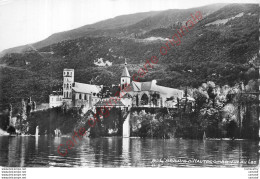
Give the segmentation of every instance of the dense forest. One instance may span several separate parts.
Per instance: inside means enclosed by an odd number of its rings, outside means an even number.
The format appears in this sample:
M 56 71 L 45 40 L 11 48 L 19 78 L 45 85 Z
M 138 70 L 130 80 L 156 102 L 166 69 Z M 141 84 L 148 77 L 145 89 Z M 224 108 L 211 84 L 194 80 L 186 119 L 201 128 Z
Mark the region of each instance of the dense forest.
M 258 73 L 259 59 L 257 55 L 259 50 L 259 32 L 258 28 L 259 16 L 259 6 L 252 4 L 230 4 L 219 7 L 211 6 L 198 8 L 202 13 L 203 19 L 194 26 L 181 40 L 181 45 L 170 49 L 166 55 L 162 56 L 159 51 L 160 47 L 166 44 L 164 38 L 170 38 L 190 16 L 190 13 L 195 13 L 197 9 L 181 10 L 172 10 L 148 14 L 138 14 L 140 21 L 133 20 L 134 15 L 121 17 L 132 19 L 130 23 L 117 23 L 116 28 L 104 29 L 98 29 L 86 32 L 81 29 L 68 32 L 73 38 L 49 44 L 43 43 L 35 48 L 32 44 L 28 50 L 18 53 L 7 53 L 0 60 L 0 105 L 1 125 L 3 129 L 5 125 L 8 106 L 12 103 L 12 115 L 17 116 L 23 113 L 21 101 L 30 97 L 38 104 L 47 103 L 51 92 L 62 88 L 62 72 L 64 68 L 73 68 L 75 72 L 75 82 L 89 83 L 108 86 L 114 84 L 119 84 L 124 62 L 127 61 L 130 75 L 136 73 L 138 69 L 144 65 L 146 60 L 155 54 L 160 60 L 140 81 L 144 81 L 156 79 L 159 85 L 182 89 L 188 89 L 188 94 L 196 99 L 196 107 L 192 113 L 180 110 L 176 113 L 170 111 L 165 114 L 158 113 L 155 117 L 151 114 L 141 113 L 148 121 L 152 119 L 154 124 L 152 128 L 144 122 L 145 128 L 140 129 L 143 136 L 151 136 L 151 129 L 153 136 L 159 137 L 168 137 L 172 135 L 180 137 L 195 137 L 191 131 L 196 131 L 198 139 L 204 131 L 211 137 L 226 137 L 231 136 L 249 138 L 254 138 L 255 134 L 256 114 L 256 95 L 252 94 L 258 90 Z M 171 135 L 156 136 L 161 129 L 161 117 L 175 125 Z M 94 26 L 103 28 L 102 23 L 109 24 L 107 20 Z M 97 64 L 98 59 L 108 63 L 104 65 Z M 249 129 L 251 133 L 246 135 L 243 131 Z M 146 40 L 151 37 L 158 40 Z M 135 131 L 132 135 L 140 135 Z M 228 129 L 236 132 L 230 133 Z M 119 19 L 115 18 L 113 23 Z M 186 127 L 190 125 L 191 129 Z M 77 36 L 81 32 L 81 36 Z
M 259 101 L 255 92 L 258 86 L 256 80 L 251 80 L 247 86 L 241 83 L 231 87 L 227 85 L 221 87 L 212 82 L 204 83 L 197 88 L 186 88 L 185 92 L 185 96 L 191 96 L 196 100 L 192 105 L 186 100 L 178 101 L 177 109 L 167 108 L 131 108 L 131 110 L 115 108 L 110 109 L 109 115 L 97 115 L 97 119 L 94 126 L 91 119 L 96 114 L 91 110 L 84 114 L 81 109 L 74 108 L 70 109 L 59 107 L 49 109 L 41 111 L 32 112 L 28 111 L 28 106 L 22 101 L 21 115 L 17 116 L 16 127 L 20 133 L 35 135 L 36 126 L 39 126 L 39 135 L 54 135 L 54 130 L 59 129 L 62 135 L 71 135 L 76 131 L 83 127 L 87 130 L 87 136 L 91 137 L 118 136 L 122 136 L 122 127 L 127 115 L 131 113 L 130 121 L 131 131 L 131 136 L 150 138 L 178 138 L 201 139 L 204 134 L 209 138 L 254 139 L 258 139 L 258 111 Z M 9 115 L 1 115 L 1 128 L 6 130 L 10 133 L 14 133 L 13 126 L 8 126 L 9 122 Z
M 54 90 L 62 88 L 62 72 L 64 68 L 71 68 L 75 69 L 75 81 L 85 83 L 91 83 L 102 85 L 118 84 L 125 59 L 127 60 L 130 75 L 133 75 L 139 68 L 145 64 L 146 59 L 150 59 L 154 55 L 159 58 L 159 62 L 146 76 L 140 80 L 144 81 L 157 79 L 159 85 L 177 88 L 184 86 L 197 87 L 208 81 L 212 81 L 221 86 L 226 85 L 234 86 L 237 82 L 243 82 L 247 84 L 249 80 L 246 76 L 246 74 L 256 59 L 256 55 L 258 52 L 258 41 L 259 33 L 258 29 L 259 13 L 258 6 L 253 4 L 230 4 L 210 13 L 202 15 L 203 19 L 190 31 L 181 39 L 181 45 L 170 49 L 166 56 L 162 56 L 159 52 L 160 47 L 167 41 L 159 40 L 149 41 L 144 38 L 153 37 L 170 38 L 180 27 L 179 18 L 171 18 L 175 11 L 164 11 L 157 16 L 148 17 L 149 20 L 143 20 L 136 25 L 132 25 L 121 28 L 107 30 L 108 35 L 101 34 L 89 35 L 75 39 L 67 40 L 43 47 L 39 49 L 34 48 L 22 53 L 15 53 L 7 54 L 0 59 L 0 82 L 1 86 L 0 90 L 0 99 L 1 109 L 5 109 L 10 102 L 14 107 L 24 98 L 32 97 L 39 104 L 48 102 L 48 95 Z M 186 23 L 186 18 L 190 18 L 190 13 L 196 13 L 195 8 L 188 11 L 177 11 L 182 14 L 182 18 Z M 99 59 L 113 63 L 110 65 L 99 66 L 94 63 Z M 220 19 L 226 19 L 226 23 L 215 23 Z M 138 35 L 142 29 L 146 29 L 142 36 Z M 147 26 L 141 25 L 143 21 L 148 22 Z M 135 38 L 131 37 L 132 32 L 136 34 Z M 125 35 L 117 36 L 123 32 Z M 158 22 L 163 24 L 158 27 Z M 201 12 L 206 11 L 202 7 Z M 242 13 L 242 17 L 237 15 Z M 168 27 L 165 22 L 169 22 Z

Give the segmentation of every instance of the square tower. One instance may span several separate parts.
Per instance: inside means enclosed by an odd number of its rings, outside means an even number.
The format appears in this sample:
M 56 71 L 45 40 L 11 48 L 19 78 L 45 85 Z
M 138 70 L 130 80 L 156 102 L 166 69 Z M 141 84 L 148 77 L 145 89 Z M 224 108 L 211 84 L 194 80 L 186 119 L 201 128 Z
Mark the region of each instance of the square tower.
M 73 100 L 72 99 L 72 88 L 74 81 L 74 69 L 64 69 L 63 72 L 63 99 Z

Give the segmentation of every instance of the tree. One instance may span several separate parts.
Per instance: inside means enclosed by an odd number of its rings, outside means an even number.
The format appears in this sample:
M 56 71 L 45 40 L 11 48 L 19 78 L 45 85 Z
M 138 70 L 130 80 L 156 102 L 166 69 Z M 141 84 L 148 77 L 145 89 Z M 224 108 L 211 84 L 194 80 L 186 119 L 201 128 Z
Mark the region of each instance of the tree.
M 25 134 L 27 131 L 28 127 L 28 123 L 26 123 L 27 116 L 26 113 L 27 112 L 26 105 L 24 99 L 22 99 L 21 104 L 21 108 L 20 113 L 17 117 L 17 123 L 16 127 L 21 134 Z
M 212 106 L 214 109 L 215 105 L 215 99 L 217 95 L 215 91 L 215 83 L 210 81 L 207 83 L 207 93 L 209 97 L 210 100 L 212 100 Z
M 204 107 L 207 101 L 208 97 L 207 93 L 206 93 L 201 89 L 203 88 L 200 88 L 193 91 L 193 96 L 195 100 L 196 106 L 196 107 L 195 111 L 199 112 L 201 108 L 202 109 Z

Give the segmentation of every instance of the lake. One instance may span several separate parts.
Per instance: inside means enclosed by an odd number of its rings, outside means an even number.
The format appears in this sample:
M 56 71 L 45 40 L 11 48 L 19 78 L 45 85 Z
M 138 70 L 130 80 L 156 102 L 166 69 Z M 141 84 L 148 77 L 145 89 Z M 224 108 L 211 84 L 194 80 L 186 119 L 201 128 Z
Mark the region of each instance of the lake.
M 238 140 L 233 141 L 229 140 L 209 140 L 205 141 L 199 140 L 173 139 L 153 139 L 131 138 L 110 137 L 106 138 L 85 138 L 80 141 L 70 150 L 68 150 L 68 154 L 64 157 L 58 154 L 57 147 L 61 144 L 66 144 L 70 137 L 26 136 L 0 136 L 0 166 L 15 167 L 253 167 L 258 165 L 258 141 Z

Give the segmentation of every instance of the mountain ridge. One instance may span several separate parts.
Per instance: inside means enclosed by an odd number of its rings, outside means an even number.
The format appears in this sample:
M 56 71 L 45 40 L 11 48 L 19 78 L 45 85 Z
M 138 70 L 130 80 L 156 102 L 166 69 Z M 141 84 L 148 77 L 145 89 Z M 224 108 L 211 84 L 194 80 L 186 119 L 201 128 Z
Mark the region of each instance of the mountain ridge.
M 45 39 L 38 42 L 32 43 L 27 45 L 23 45 L 3 50 L 0 54 L 1 57 L 8 53 L 21 53 L 32 49 L 31 45 L 32 46 L 37 49 L 42 48 L 46 46 L 66 40 L 73 39 L 85 36 L 92 35 L 105 35 L 104 33 L 100 34 L 96 34 L 92 31 L 94 31 L 113 30 L 127 27 L 133 25 L 137 23 L 144 23 L 140 21 L 150 18 L 154 18 L 156 15 L 164 17 L 165 15 L 174 14 L 178 15 L 181 17 L 183 16 L 178 14 L 179 11 L 189 11 L 189 13 L 195 13 L 194 11 L 199 9 L 197 8 L 192 8 L 188 9 L 172 9 L 160 11 L 153 11 L 137 13 L 117 16 L 116 17 L 100 21 L 93 24 L 85 25 L 78 28 L 62 32 L 55 33 L 51 35 Z M 200 7 L 199 8 L 206 12 L 203 14 L 211 13 L 217 10 L 226 5 L 225 3 L 219 3 L 218 4 L 208 5 Z M 169 22 L 167 21 L 164 23 L 166 24 Z

